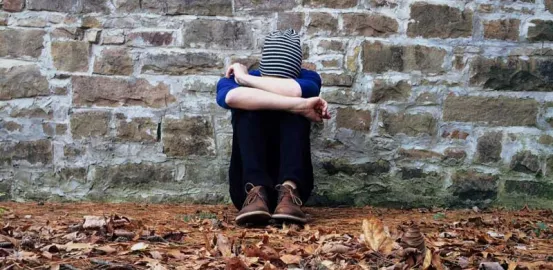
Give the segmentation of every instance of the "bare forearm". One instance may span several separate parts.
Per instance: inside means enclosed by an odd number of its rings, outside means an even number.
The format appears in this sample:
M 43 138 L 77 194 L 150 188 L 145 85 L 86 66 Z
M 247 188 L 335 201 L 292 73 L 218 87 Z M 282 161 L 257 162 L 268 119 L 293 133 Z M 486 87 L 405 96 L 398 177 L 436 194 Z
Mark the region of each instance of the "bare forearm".
M 296 81 L 292 79 L 288 79 L 268 77 L 261 77 L 248 75 L 241 78 L 240 83 L 245 86 L 255 88 L 269 92 L 283 96 L 294 97 L 302 97 L 302 91 L 300 85 Z
M 279 110 L 292 111 L 303 103 L 303 99 L 298 97 L 293 97 L 285 96 L 255 88 L 245 87 L 239 87 L 234 89 L 227 94 L 225 101 L 231 108 L 247 110 Z

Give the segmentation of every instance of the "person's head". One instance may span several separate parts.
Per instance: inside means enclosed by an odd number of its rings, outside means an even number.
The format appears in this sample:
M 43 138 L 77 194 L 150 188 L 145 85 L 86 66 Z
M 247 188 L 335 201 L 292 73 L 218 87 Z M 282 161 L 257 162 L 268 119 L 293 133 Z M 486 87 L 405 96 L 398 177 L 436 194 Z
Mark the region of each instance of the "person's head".
M 301 72 L 302 58 L 302 50 L 299 36 L 292 28 L 284 31 L 276 31 L 271 33 L 266 37 L 262 51 L 262 56 L 260 66 L 260 71 L 262 76 L 267 76 L 285 78 L 297 78 Z

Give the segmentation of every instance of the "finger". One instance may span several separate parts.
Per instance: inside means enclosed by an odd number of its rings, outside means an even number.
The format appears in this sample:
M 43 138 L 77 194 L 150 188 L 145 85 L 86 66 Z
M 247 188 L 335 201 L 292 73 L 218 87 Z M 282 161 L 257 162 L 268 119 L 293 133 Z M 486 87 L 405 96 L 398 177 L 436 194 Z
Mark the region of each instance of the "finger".
M 231 74 L 232 76 L 233 70 L 233 66 L 231 65 L 227 70 L 225 74 L 226 79 L 227 78 L 230 78 Z

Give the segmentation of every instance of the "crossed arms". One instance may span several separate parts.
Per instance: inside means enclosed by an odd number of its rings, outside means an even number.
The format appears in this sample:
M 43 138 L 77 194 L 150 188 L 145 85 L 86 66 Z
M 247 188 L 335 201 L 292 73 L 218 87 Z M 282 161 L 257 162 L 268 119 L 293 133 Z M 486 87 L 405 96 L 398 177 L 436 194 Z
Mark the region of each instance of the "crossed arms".
M 313 121 L 319 122 L 323 119 L 330 119 L 327 102 L 318 96 L 320 92 L 321 80 L 319 76 L 316 72 L 304 70 L 299 79 L 287 79 L 268 77 L 258 77 L 256 73 L 249 74 L 246 67 L 240 64 L 236 63 L 228 68 L 224 78 L 220 80 L 217 86 L 217 102 L 220 106 L 228 109 L 259 110 L 282 110 L 303 115 Z

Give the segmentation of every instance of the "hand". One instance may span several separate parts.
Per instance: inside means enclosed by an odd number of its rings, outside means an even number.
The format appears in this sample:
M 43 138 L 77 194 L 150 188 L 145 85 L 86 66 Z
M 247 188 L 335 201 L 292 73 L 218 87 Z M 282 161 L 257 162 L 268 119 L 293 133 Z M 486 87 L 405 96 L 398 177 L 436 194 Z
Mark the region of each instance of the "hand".
M 244 86 L 246 86 L 245 83 L 245 77 L 249 75 L 247 68 L 245 65 L 239 63 L 235 63 L 228 67 L 228 68 L 225 74 L 225 78 L 230 78 L 233 74 L 235 80 L 237 84 Z
M 330 119 L 330 115 L 328 112 L 328 105 L 326 101 L 319 97 L 314 97 L 312 98 L 304 99 L 301 105 L 297 106 L 298 107 L 292 109 L 292 111 L 301 115 L 305 117 L 314 122 L 322 122 L 323 119 Z

